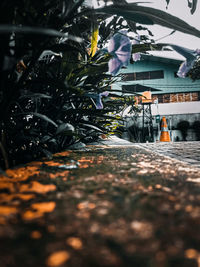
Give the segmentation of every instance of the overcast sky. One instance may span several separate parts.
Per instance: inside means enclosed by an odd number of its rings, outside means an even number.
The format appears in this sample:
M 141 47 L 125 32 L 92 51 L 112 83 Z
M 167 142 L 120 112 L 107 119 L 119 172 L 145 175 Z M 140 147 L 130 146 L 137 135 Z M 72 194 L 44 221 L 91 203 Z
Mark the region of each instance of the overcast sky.
M 140 2 L 150 2 L 138 5 L 143 5 L 151 7 L 162 10 L 168 13 L 178 17 L 199 30 L 200 30 L 200 0 L 198 1 L 197 8 L 194 14 L 192 15 L 188 6 L 188 0 L 171 0 L 166 10 L 166 0 L 126 0 L 131 3 L 142 1 Z M 185 34 L 177 31 L 172 35 L 167 37 L 157 41 L 157 42 L 161 42 L 175 44 L 186 47 L 191 49 L 195 49 L 200 48 L 200 38 L 195 37 L 191 35 Z M 173 30 L 171 29 L 156 25 L 150 26 L 146 26 L 151 30 L 154 35 L 154 40 L 159 39 L 170 33 Z M 178 53 L 174 52 L 172 57 L 183 59 Z M 99 7 L 95 4 L 97 0 L 86 0 L 89 2 L 93 2 L 95 5 L 95 7 Z M 166 52 L 167 58 L 169 56 Z M 146 32 L 143 33 L 146 34 Z
M 159 9 L 176 16 L 185 21 L 189 24 L 200 30 L 200 16 L 199 18 L 200 10 L 200 1 L 198 1 L 197 9 L 193 15 L 190 12 L 190 10 L 187 5 L 188 0 L 170 0 L 170 2 L 167 10 L 166 7 L 166 1 L 164 0 L 150 0 L 151 3 L 147 4 L 146 2 L 144 5 Z M 178 32 L 177 32 L 171 36 L 170 36 L 159 41 L 161 42 L 165 42 L 172 43 L 187 47 L 193 49 L 200 48 L 200 38 L 194 37 L 191 35 L 186 34 Z M 149 27 L 155 36 L 156 38 L 154 39 L 160 38 L 167 34 L 171 32 L 171 30 L 160 26 L 156 26 Z M 135 2 L 137 1 L 131 0 L 128 2 Z

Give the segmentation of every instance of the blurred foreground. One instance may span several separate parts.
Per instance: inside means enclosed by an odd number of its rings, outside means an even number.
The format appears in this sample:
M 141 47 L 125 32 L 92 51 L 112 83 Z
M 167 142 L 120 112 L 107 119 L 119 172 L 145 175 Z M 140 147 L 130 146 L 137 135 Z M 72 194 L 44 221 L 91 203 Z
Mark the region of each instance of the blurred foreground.
M 139 145 L 121 141 L 117 143 L 107 141 L 101 145 L 89 146 L 83 150 L 71 151 L 55 154 L 53 160 L 45 160 L 30 163 L 24 166 L 9 170 L 5 174 L 0 176 L 0 267 L 31 267 L 56 266 L 91 267 L 102 266 L 171 267 L 175 266 L 188 267 L 200 267 L 200 169 L 193 165 L 150 151 L 158 146 L 157 152 L 167 151 L 167 146 L 173 150 L 173 143 L 143 144 L 148 150 Z M 191 154 L 191 143 L 178 143 L 186 152 L 189 145 Z M 194 142 L 194 150 L 197 151 L 200 146 L 199 142 Z

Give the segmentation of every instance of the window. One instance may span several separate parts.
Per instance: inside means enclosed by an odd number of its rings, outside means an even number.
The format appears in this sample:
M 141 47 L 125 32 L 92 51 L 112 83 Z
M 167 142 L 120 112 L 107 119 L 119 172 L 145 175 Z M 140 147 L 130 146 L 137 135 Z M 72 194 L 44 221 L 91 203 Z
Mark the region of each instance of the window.
M 136 75 L 136 80 L 145 80 L 150 79 L 150 72 L 137 72 Z
M 179 93 L 161 94 L 155 94 L 153 95 L 153 99 L 159 98 L 158 99 L 158 103 L 169 103 L 182 102 L 195 101 L 199 101 L 200 99 L 200 92 L 182 92 L 184 93 Z
M 150 79 L 163 79 L 164 77 L 164 71 L 154 71 L 150 72 Z
M 163 103 L 170 103 L 171 102 L 170 99 L 170 94 L 164 94 L 163 97 Z
M 158 99 L 158 103 L 163 103 L 163 95 L 157 95 Z
M 143 72 L 127 73 L 121 74 L 121 80 L 124 81 L 128 81 L 141 80 L 158 79 L 163 79 L 164 77 L 164 71 L 160 70 L 158 71 L 153 71 Z
M 122 74 L 121 76 L 121 80 L 124 81 L 130 81 L 135 80 L 134 77 L 134 73 L 125 73 L 127 74 Z

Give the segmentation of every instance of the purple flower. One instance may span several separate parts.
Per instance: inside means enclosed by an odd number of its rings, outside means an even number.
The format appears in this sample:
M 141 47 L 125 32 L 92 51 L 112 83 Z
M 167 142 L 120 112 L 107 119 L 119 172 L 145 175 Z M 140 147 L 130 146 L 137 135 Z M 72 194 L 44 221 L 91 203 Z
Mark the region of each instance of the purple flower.
M 114 35 L 111 39 L 108 46 L 108 52 L 114 57 L 110 59 L 108 64 L 109 70 L 110 73 L 114 75 L 119 71 L 122 66 L 127 66 L 131 57 L 131 43 L 129 37 L 126 36 L 127 32 L 125 31 L 120 31 Z
M 140 60 L 141 56 L 140 53 L 134 53 L 132 56 L 133 61 L 135 61 L 135 62 Z M 140 37 L 138 34 L 134 40 L 133 40 L 132 44 L 134 45 L 135 44 L 139 44 L 140 42 Z
M 90 97 L 93 101 L 94 105 L 95 103 L 96 109 L 103 109 L 102 96 L 106 96 L 106 98 L 109 94 L 109 92 L 107 91 L 103 92 L 98 94 L 99 93 L 86 93 L 85 96 Z
M 181 64 L 177 73 L 177 76 L 183 78 L 187 77 L 186 76 L 186 75 L 192 67 L 194 64 L 194 62 L 192 62 L 188 64 L 187 60 L 185 61 Z
M 177 73 L 177 76 L 184 78 L 185 78 L 190 69 L 192 68 L 198 55 L 200 55 L 200 49 L 193 50 L 179 46 L 175 45 L 170 45 L 173 49 L 187 59 L 181 64 Z

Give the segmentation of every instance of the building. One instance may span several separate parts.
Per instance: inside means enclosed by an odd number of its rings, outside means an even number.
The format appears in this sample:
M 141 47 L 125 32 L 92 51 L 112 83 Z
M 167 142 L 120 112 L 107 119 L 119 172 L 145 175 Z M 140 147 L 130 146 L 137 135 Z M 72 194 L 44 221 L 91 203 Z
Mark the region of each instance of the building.
M 198 125 L 200 125 L 200 81 L 193 81 L 189 78 L 179 78 L 176 74 L 180 65 L 184 60 L 184 58 L 180 59 L 161 56 L 155 56 L 150 54 L 146 55 L 142 55 L 141 60 L 128 65 L 128 67 L 122 69 L 119 76 L 119 81 L 112 87 L 115 89 L 121 89 L 123 94 L 141 94 L 145 91 L 150 91 L 152 95 L 152 103 L 143 105 L 142 109 L 147 109 L 146 115 L 141 112 L 140 116 L 136 118 L 132 115 L 126 114 L 126 121 L 129 135 L 129 139 L 133 139 L 133 141 L 148 141 L 149 135 L 152 127 L 153 127 L 153 137 L 151 141 L 159 140 L 159 121 L 160 123 L 159 117 L 166 116 L 172 141 L 191 140 L 199 140 L 198 129 Z M 148 117 L 152 115 L 152 126 L 151 124 Z M 184 132 L 184 128 L 187 128 L 186 138 Z M 137 131 L 137 135 L 133 133 Z

